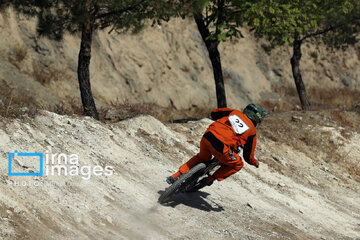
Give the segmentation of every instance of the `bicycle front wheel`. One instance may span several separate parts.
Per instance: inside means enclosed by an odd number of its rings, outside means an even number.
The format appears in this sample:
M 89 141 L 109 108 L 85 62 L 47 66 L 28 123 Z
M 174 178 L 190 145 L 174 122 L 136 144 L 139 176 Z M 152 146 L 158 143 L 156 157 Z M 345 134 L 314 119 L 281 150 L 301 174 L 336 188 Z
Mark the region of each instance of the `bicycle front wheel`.
M 204 163 L 199 163 L 189 170 L 189 171 L 182 175 L 170 186 L 162 193 L 158 200 L 158 202 L 162 204 L 167 202 L 171 200 L 177 193 L 181 192 L 181 188 L 182 189 L 188 184 L 192 182 L 203 174 L 200 173 L 207 167 Z

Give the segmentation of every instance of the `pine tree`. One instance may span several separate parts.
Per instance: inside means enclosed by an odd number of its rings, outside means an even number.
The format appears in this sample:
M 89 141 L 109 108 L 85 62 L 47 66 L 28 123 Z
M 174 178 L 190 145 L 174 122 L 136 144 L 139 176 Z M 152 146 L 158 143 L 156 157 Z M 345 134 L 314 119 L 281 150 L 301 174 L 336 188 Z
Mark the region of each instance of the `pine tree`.
M 199 31 L 208 51 L 212 65 L 216 89 L 217 103 L 218 108 L 225 107 L 227 106 L 225 89 L 220 55 L 218 48 L 220 43 L 234 37 L 242 37 L 239 27 L 242 25 L 241 10 L 241 4 L 234 5 L 239 1 L 213 0 L 200 0 L 195 2 L 194 2 L 192 6 L 194 18 Z
M 303 81 L 300 69 L 300 61 L 302 56 L 301 47 L 303 42 L 309 39 L 314 39 L 316 44 L 322 42 L 331 48 L 343 48 L 355 43 L 359 40 L 356 37 L 360 29 L 360 2 L 356 0 L 296 0 L 292 1 L 278 0 L 256 0 L 251 3 L 247 3 L 242 7 L 245 9 L 244 16 L 249 25 L 254 29 L 257 37 L 265 37 L 271 42 L 272 46 L 287 44 L 291 45 L 293 49 L 293 55 L 291 59 L 292 70 L 295 83 L 303 110 L 310 110 L 311 108 Z
M 153 19 L 154 23 L 163 20 L 169 20 L 170 17 L 180 15 L 184 16 L 186 9 L 183 1 L 173 0 L 174 1 L 158 0 L 65 0 L 31 0 L 23 1 L 19 0 L 11 1 L 1 0 L 4 6 L 13 6 L 15 10 L 28 15 L 33 16 L 38 18 L 37 32 L 41 35 L 57 40 L 61 40 L 65 32 L 74 33 L 81 32 L 81 40 L 80 49 L 78 57 L 78 66 L 77 71 L 82 103 L 85 114 L 99 120 L 99 117 L 91 90 L 90 79 L 90 72 L 91 46 L 94 32 L 98 29 L 110 28 L 109 32 L 131 30 L 135 32 L 142 28 L 146 19 Z

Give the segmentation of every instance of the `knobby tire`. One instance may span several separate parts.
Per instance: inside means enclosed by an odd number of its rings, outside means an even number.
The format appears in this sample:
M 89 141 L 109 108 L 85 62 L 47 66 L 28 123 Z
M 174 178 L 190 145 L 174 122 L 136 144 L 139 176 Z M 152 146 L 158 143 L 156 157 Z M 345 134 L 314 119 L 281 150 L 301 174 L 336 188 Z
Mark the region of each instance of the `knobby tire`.
M 207 167 L 204 163 L 199 163 L 192 168 L 186 173 L 182 175 L 170 186 L 162 193 L 158 200 L 159 203 L 165 203 L 169 201 L 174 195 L 182 190 L 182 188 L 185 188 L 188 183 L 196 179 L 192 177 L 200 178 L 199 177 L 203 174 L 198 174 Z

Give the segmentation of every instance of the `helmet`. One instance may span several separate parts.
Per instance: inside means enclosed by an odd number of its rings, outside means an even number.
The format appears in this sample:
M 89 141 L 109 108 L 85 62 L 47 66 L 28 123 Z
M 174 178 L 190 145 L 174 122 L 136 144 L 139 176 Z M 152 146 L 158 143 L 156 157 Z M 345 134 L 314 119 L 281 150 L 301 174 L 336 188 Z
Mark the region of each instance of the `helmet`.
M 259 124 L 260 124 L 263 118 L 269 114 L 263 109 L 263 108 L 258 105 L 254 104 L 248 104 L 243 111 L 244 115 L 245 113 L 249 119 L 253 122 L 255 127 Z

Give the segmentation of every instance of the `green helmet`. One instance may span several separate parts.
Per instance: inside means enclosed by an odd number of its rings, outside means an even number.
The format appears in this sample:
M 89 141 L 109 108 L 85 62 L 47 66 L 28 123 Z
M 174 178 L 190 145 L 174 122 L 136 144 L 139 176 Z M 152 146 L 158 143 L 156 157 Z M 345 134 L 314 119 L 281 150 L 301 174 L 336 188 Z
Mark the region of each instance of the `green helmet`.
M 260 124 L 263 118 L 269 114 L 263 109 L 263 108 L 258 105 L 254 104 L 248 104 L 243 111 L 244 115 L 245 113 L 249 119 L 253 122 L 255 127 L 259 124 Z

